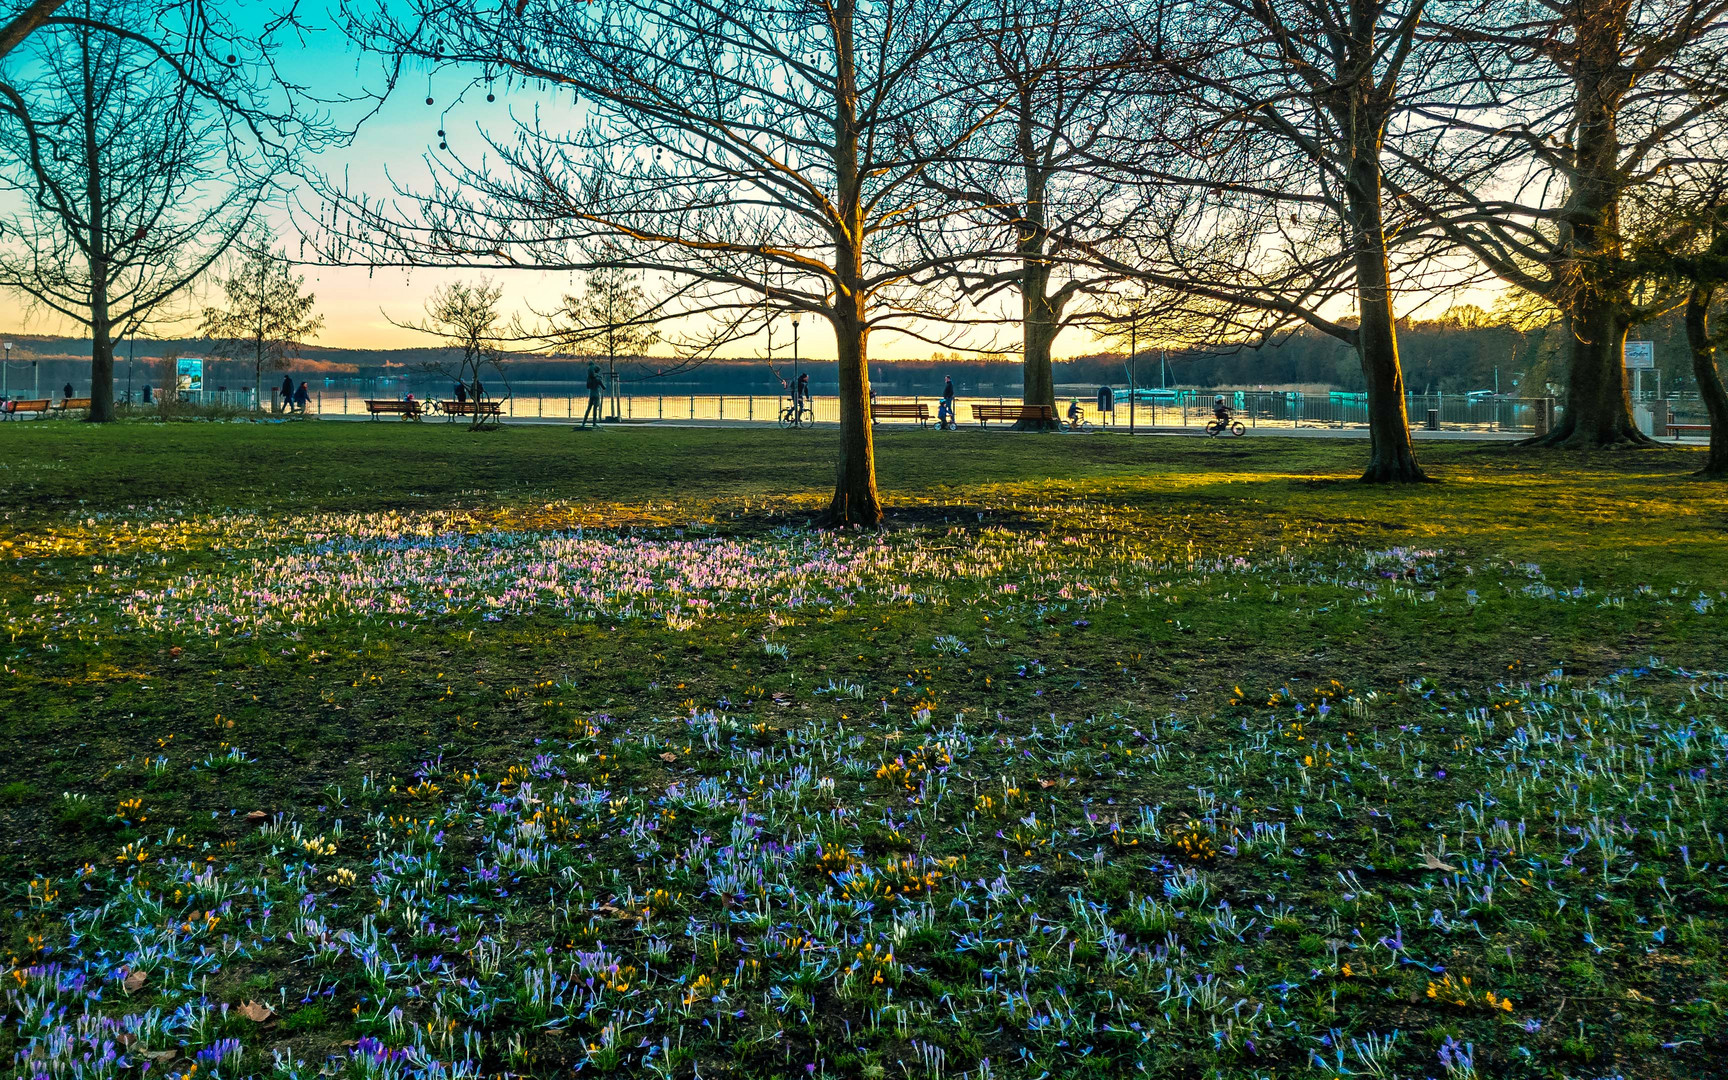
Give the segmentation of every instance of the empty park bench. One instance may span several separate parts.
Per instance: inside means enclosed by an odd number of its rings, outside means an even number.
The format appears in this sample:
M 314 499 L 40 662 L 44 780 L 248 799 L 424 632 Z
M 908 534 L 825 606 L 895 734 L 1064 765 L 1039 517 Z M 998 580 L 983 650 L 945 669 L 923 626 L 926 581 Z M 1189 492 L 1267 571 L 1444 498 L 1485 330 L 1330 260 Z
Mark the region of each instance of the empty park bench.
M 446 400 L 441 403 L 441 411 L 452 421 L 459 416 L 478 417 L 484 419 L 500 420 L 502 403 L 498 401 L 462 401 Z
M 89 410 L 92 400 L 88 398 L 68 398 L 62 400 L 56 407 L 56 411 L 65 412 L 79 410 Z
M 19 414 L 28 413 L 44 414 L 49 410 L 51 403 L 49 399 L 26 399 L 7 403 L 4 407 L 5 411 L 0 414 L 0 418 L 11 418 Z
M 924 426 L 930 421 L 930 413 L 927 405 L 923 403 L 872 403 L 871 408 L 872 423 L 884 419 L 908 419 L 917 421 L 920 426 Z
M 1684 435 L 1708 435 L 1710 431 L 1710 424 L 1690 424 L 1670 423 L 1666 425 L 1669 435 L 1677 440 Z
M 1009 404 L 975 404 L 971 406 L 974 418 L 978 420 L 981 427 L 986 425 L 988 421 L 1033 422 L 1052 428 L 1055 423 L 1055 411 L 1052 406 L 1044 405 Z
M 416 401 L 396 400 L 379 400 L 367 399 L 364 404 L 374 420 L 382 415 L 399 415 L 408 420 L 419 420 L 421 416 L 420 402 Z

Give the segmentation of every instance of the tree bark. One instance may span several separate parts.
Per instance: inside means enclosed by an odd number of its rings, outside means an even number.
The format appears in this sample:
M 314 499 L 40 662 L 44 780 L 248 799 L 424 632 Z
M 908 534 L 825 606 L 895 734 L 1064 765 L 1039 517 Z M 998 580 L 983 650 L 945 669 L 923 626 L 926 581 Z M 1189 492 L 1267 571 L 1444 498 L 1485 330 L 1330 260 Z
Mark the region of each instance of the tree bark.
M 1059 329 L 1059 315 L 1048 296 L 1049 266 L 1045 263 L 1028 260 L 1023 269 L 1022 287 L 1023 309 L 1023 406 L 1048 406 L 1049 420 L 1020 419 L 1014 426 L 1016 430 L 1051 430 L 1056 428 L 1052 349 Z
M 1355 267 L 1359 321 L 1355 343 L 1366 384 L 1371 451 L 1369 463 L 1361 479 L 1373 483 L 1413 483 L 1427 480 L 1414 455 L 1399 354 L 1383 218 L 1380 154 L 1383 123 L 1370 119 L 1375 109 L 1361 106 L 1354 110 L 1358 125 L 1353 137 L 1346 183 L 1346 210 Z
M 875 481 L 873 434 L 869 408 L 870 392 L 863 321 L 858 310 L 842 308 L 836 326 L 840 424 L 840 452 L 837 466 L 836 489 L 827 516 L 827 524 L 836 527 L 851 525 L 876 526 L 882 521 L 883 512 Z M 843 303 L 844 297 L 836 297 L 836 303 Z
M 1685 322 L 1694 376 L 1709 419 L 1710 429 L 1710 443 L 1705 465 L 1699 471 L 1700 476 L 1722 479 L 1728 477 L 1728 391 L 1724 387 L 1716 361 L 1716 346 L 1711 336 L 1709 324 L 1709 310 L 1716 290 L 1712 287 L 1695 286 L 1689 295 L 1685 313 Z

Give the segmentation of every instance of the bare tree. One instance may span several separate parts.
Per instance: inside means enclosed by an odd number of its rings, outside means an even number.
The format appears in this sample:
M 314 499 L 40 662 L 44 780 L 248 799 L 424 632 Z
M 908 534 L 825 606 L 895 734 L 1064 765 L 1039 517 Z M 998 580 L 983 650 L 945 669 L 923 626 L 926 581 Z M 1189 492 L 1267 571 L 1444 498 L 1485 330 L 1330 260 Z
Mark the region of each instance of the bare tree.
M 580 99 L 585 128 L 548 130 L 539 116 L 518 115 L 486 139 L 486 161 L 437 158 L 435 184 L 410 202 L 411 214 L 362 199 L 346 201 L 332 239 L 364 262 L 583 269 L 615 260 L 594 254 L 606 245 L 627 245 L 622 267 L 701 283 L 685 313 L 732 313 L 740 334 L 758 332 L 761 299 L 771 311 L 801 311 L 827 321 L 837 343 L 841 428 L 837 477 L 828 520 L 872 525 L 881 519 L 869 410 L 868 349 L 873 334 L 892 329 L 916 335 L 930 313 L 915 294 L 935 266 L 911 239 L 928 222 L 918 178 L 950 145 L 920 145 L 912 128 L 935 94 L 921 72 L 949 55 L 961 36 L 965 3 L 946 0 L 623 0 L 607 5 L 475 5 L 433 0 L 360 9 L 356 0 L 349 21 L 362 44 L 408 61 L 470 70 L 493 95 L 529 81 Z
M 25 119 L 0 128 L 0 144 L 13 167 L 0 171 L 0 184 L 17 193 L 25 208 L 7 222 L 0 250 L 0 284 L 89 329 L 93 339 L 90 419 L 102 422 L 114 418 L 113 353 L 115 338 L 134 331 L 210 265 L 240 233 L 262 188 L 226 168 L 228 142 L 220 121 L 202 109 L 194 92 L 135 43 L 86 25 L 54 23 L 33 37 L 28 48 L 41 73 L 30 84 Z M 74 9 L 86 16 L 128 14 L 117 7 L 98 8 L 94 0 L 78 0 Z
M 440 338 L 458 354 L 454 364 L 432 360 L 422 365 L 424 369 L 460 383 L 466 389 L 473 407 L 470 431 L 483 429 L 489 420 L 499 423 L 501 416 L 489 414 L 483 407 L 491 399 L 482 377 L 488 375 L 505 384 L 508 398 L 507 360 L 500 346 L 505 332 L 499 308 L 503 287 L 483 276 L 474 282 L 457 281 L 438 287 L 426 301 L 424 320 L 413 324 L 397 324 Z
M 642 289 L 637 274 L 618 266 L 602 266 L 589 272 L 581 295 L 566 295 L 549 337 L 560 345 L 607 358 L 607 384 L 613 400 L 612 421 L 619 419 L 618 361 L 620 357 L 641 357 L 661 339 L 655 321 L 659 310 Z
M 946 139 L 988 117 L 978 133 L 930 171 L 926 182 L 955 210 L 947 228 L 932 230 L 927 244 L 948 244 L 956 256 L 951 268 L 972 304 L 984 304 L 1005 288 L 1018 294 L 1022 341 L 1022 397 L 1024 405 L 1051 409 L 1049 421 L 1022 419 L 1017 428 L 1056 427 L 1052 346 L 1061 331 L 1098 315 L 1099 305 L 1082 303 L 1088 296 L 1100 298 L 1111 277 L 1084 259 L 1079 237 L 1092 247 L 1105 243 L 1122 228 L 1113 218 L 1133 205 L 1119 198 L 1116 177 L 1096 164 L 1111 155 L 1112 123 L 1121 124 L 1130 69 L 1095 0 L 988 0 L 977 18 L 975 43 L 960 53 L 960 78 L 946 68 L 931 75 L 957 91 L 945 100 L 936 129 Z
M 265 370 L 284 370 L 290 358 L 297 357 L 303 343 L 316 335 L 325 320 L 314 313 L 315 295 L 302 292 L 305 277 L 293 273 L 286 255 L 273 249 L 273 237 L 261 232 L 247 245 L 237 266 L 220 281 L 226 297 L 226 306 L 204 308 L 200 333 L 212 341 L 216 355 L 232 359 L 250 359 L 254 365 L 254 387 L 260 409 L 264 400 L 262 377 Z
M 1650 442 L 1634 425 L 1623 361 L 1627 328 L 1685 303 L 1689 289 L 1675 279 L 1636 295 L 1640 272 L 1621 217 L 1638 189 L 1689 159 L 1676 138 L 1728 101 L 1728 0 L 1683 0 L 1646 4 L 1620 0 L 1551 0 L 1538 6 L 1494 5 L 1469 22 L 1438 20 L 1432 31 L 1468 46 L 1479 72 L 1470 92 L 1424 104 L 1423 116 L 1451 129 L 1457 145 L 1449 168 L 1429 171 L 1429 192 L 1400 192 L 1404 202 L 1503 280 L 1552 304 L 1562 315 L 1570 340 L 1564 415 L 1541 443 L 1591 446 Z
M 1123 33 L 1138 38 L 1145 62 L 1175 84 L 1153 83 L 1141 121 L 1143 158 L 1132 164 L 1149 195 L 1142 236 L 1101 260 L 1106 267 L 1134 274 L 1189 302 L 1189 318 L 1213 323 L 1220 341 L 1260 342 L 1304 323 L 1353 346 L 1367 386 L 1371 452 L 1363 480 L 1393 483 L 1424 480 L 1410 438 L 1397 336 L 1396 295 L 1419 285 L 1415 275 L 1439 270 L 1419 252 L 1399 253 L 1405 221 L 1386 199 L 1388 142 L 1403 138 L 1400 118 L 1420 92 L 1433 91 L 1440 60 L 1420 36 L 1428 0 L 1216 0 L 1202 7 L 1157 1 L 1127 10 Z

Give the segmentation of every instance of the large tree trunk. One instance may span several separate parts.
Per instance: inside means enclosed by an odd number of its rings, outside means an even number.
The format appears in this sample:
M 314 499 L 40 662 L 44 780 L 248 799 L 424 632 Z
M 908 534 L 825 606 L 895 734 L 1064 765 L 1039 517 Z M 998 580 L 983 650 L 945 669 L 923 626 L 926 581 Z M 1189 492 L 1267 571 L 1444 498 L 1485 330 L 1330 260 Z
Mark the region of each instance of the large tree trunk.
M 1033 105 L 1030 84 L 1022 87 L 1019 99 L 1017 143 L 1025 178 L 1025 203 L 1017 230 L 1017 246 L 1022 262 L 1020 286 L 1023 304 L 1023 406 L 1048 406 L 1050 420 L 1019 420 L 1015 425 L 1016 430 L 1047 430 L 1056 428 L 1052 349 L 1059 328 L 1058 314 L 1048 295 L 1051 267 L 1048 261 L 1047 210 L 1046 206 L 1047 176 L 1040 157 L 1033 124 Z
M 841 311 L 836 327 L 840 425 L 840 453 L 837 466 L 836 489 L 827 515 L 828 525 L 878 525 L 884 517 L 875 482 L 873 434 L 869 405 L 870 392 L 862 314 L 853 307 Z M 845 297 L 836 297 L 836 303 L 846 303 Z
M 1577 60 L 1573 70 L 1576 125 L 1575 172 L 1560 224 L 1573 262 L 1555 300 L 1571 333 L 1565 415 L 1549 434 L 1529 441 L 1536 445 L 1603 446 L 1652 443 L 1634 424 L 1623 363 L 1623 349 L 1631 305 L 1618 279 L 1625 258 L 1619 225 L 1623 178 L 1617 120 L 1630 83 L 1622 58 L 1626 19 L 1624 0 L 1585 0 L 1574 7 Z
M 116 417 L 114 395 L 114 347 L 111 328 L 108 324 L 104 303 L 104 310 L 100 320 L 93 320 L 92 329 L 93 343 L 89 422 L 112 422 Z
M 1359 130 L 1346 184 L 1346 210 L 1355 266 L 1359 321 L 1355 342 L 1367 389 L 1371 454 L 1362 480 L 1377 483 L 1407 483 L 1427 480 L 1415 457 L 1409 425 L 1396 332 L 1382 211 L 1379 125 L 1364 123 Z
M 83 72 L 83 142 L 88 220 L 88 252 L 90 276 L 90 324 L 93 344 L 88 421 L 96 423 L 112 422 L 115 418 L 113 383 L 114 362 L 109 295 L 109 265 L 107 239 L 106 193 L 102 184 L 102 166 L 96 132 L 97 90 L 87 35 L 82 55 Z
M 1529 440 L 1531 445 L 1595 447 L 1628 444 L 1654 445 L 1652 440 L 1638 430 L 1633 419 L 1628 385 L 1624 369 L 1624 345 L 1629 325 L 1624 307 L 1617 299 L 1589 289 L 1564 321 L 1570 339 L 1567 389 L 1564 416 L 1548 435 Z
M 1048 430 L 1056 428 L 1052 349 L 1059 327 L 1059 316 L 1047 294 L 1049 265 L 1029 262 L 1024 267 L 1022 285 L 1023 309 L 1023 406 L 1048 406 L 1050 419 L 1046 421 L 1022 419 L 1014 427 L 1019 430 Z
M 1728 478 L 1728 391 L 1724 387 L 1716 362 L 1716 346 L 1711 337 L 1709 325 L 1709 309 L 1713 300 L 1714 288 L 1695 287 L 1689 295 L 1685 313 L 1685 320 L 1694 376 L 1707 411 L 1710 427 L 1710 443 L 1706 462 L 1699 475 L 1716 478 Z

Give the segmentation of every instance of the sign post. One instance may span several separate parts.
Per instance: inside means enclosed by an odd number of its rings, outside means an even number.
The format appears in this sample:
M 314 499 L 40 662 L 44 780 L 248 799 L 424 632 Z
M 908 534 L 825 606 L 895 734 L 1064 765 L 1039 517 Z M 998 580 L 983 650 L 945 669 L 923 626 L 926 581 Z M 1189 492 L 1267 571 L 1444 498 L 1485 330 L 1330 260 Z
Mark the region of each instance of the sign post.
M 176 360 L 177 388 L 182 399 L 199 400 L 192 395 L 202 396 L 203 363 L 202 359 L 180 358 Z
M 1624 345 L 1623 362 L 1626 369 L 1634 373 L 1634 400 L 1641 398 L 1641 378 L 1643 370 L 1655 370 L 1654 357 L 1654 344 L 1650 341 L 1626 341 Z

